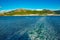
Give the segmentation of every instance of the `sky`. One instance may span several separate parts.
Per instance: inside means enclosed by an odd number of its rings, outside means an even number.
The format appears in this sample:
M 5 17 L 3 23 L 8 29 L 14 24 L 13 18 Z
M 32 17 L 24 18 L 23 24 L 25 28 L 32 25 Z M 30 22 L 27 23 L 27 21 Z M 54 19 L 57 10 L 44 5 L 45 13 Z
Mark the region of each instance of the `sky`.
M 17 9 L 18 7 L 18 9 L 22 8 L 33 9 L 49 9 L 53 10 L 56 9 L 60 9 L 60 0 L 0 0 L 0 10 L 8 10 Z

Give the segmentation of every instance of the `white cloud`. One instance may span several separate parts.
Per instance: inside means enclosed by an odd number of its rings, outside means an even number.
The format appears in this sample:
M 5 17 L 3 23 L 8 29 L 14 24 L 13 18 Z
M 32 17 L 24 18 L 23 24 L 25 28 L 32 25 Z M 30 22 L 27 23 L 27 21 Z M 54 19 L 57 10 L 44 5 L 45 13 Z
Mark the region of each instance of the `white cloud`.
M 0 13 L 2 13 L 6 11 L 7 10 L 0 10 Z
M 44 10 L 42 9 L 34 9 L 38 11 Z
M 1 13 L 12 11 L 10 10 L 0 10 L 0 14 Z
M 17 9 L 10 9 L 8 10 L 0 10 L 0 13 L 9 12 L 10 11 L 15 10 Z

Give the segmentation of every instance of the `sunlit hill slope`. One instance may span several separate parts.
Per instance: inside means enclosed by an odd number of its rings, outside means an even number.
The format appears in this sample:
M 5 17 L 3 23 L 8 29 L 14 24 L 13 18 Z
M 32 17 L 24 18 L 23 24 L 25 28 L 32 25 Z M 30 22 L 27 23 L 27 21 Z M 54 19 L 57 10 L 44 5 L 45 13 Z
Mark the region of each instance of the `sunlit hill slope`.
M 56 10 L 58 11 L 46 10 L 48 9 L 38 10 L 34 10 L 22 9 L 18 9 L 14 10 L 6 12 L 1 13 L 0 11 L 0 16 L 25 16 L 23 15 L 27 16 L 31 15 L 29 16 L 41 16 L 44 15 L 42 16 L 47 15 L 59 15 L 60 13 L 60 11 Z

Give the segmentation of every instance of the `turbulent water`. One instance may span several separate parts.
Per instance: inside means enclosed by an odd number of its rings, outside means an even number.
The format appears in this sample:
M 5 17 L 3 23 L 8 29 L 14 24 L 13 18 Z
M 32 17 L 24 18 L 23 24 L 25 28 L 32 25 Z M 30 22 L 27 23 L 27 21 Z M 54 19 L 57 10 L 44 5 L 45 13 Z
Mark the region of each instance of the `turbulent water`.
M 15 17 L 11 16 L 7 16 L 3 17 L 5 16 L 0 16 L 0 40 L 60 40 L 60 17 L 58 16 L 44 16 L 46 17 L 40 16 L 22 16 L 21 17 L 13 16 Z

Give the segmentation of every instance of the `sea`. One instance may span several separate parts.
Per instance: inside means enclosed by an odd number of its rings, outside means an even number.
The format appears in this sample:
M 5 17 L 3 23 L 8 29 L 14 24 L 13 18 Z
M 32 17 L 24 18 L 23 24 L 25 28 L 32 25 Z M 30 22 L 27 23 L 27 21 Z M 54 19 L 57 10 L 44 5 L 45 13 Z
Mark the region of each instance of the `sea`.
M 60 16 L 0 16 L 0 40 L 60 40 Z

